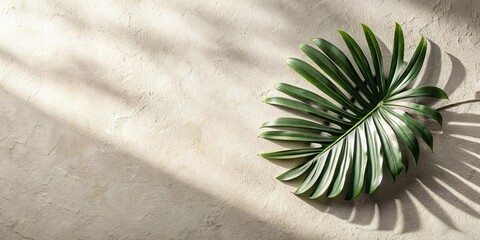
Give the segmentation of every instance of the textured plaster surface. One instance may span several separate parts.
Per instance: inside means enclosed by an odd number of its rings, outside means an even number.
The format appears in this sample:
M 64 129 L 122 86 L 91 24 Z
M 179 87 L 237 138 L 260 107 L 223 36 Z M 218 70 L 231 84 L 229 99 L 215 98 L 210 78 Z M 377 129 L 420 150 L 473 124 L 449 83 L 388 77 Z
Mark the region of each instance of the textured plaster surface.
M 263 121 L 290 114 L 262 103 L 263 98 L 279 94 L 272 89 L 278 81 L 310 87 L 284 64 L 284 57 L 291 56 L 303 57 L 297 47 L 315 37 L 322 37 L 344 47 L 335 29 L 348 31 L 365 46 L 359 23 L 367 23 L 381 40 L 384 52 L 392 48 L 394 21 L 403 25 L 408 58 L 422 34 L 430 40 L 426 65 L 417 82 L 445 88 L 453 103 L 480 97 L 480 1 L 384 1 L 378 0 L 356 1 L 197 1 L 183 0 L 161 1 L 31 1 L 3 0 L 0 6 L 0 239 L 391 239 L 477 239 L 480 235 L 480 103 L 469 103 L 444 111 L 444 130 L 432 124 L 435 140 L 433 153 L 423 145 L 420 164 L 394 184 L 387 174 L 378 191 L 371 196 L 362 196 L 355 202 L 332 200 L 311 201 L 291 194 L 297 184 L 282 184 L 273 178 L 287 169 L 291 163 L 270 162 L 257 156 L 262 151 L 278 150 L 286 146 L 258 139 L 259 126 Z M 436 107 L 447 105 L 447 101 L 429 102 Z

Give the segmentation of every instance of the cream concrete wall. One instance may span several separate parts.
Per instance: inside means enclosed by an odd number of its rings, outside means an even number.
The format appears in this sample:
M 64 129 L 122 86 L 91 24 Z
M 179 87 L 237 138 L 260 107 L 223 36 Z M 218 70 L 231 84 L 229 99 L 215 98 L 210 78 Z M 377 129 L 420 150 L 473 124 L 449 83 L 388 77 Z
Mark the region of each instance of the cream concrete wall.
M 291 194 L 296 184 L 282 184 L 273 178 L 283 172 L 289 164 L 268 161 L 257 156 L 259 152 L 283 149 L 280 145 L 257 138 L 262 121 L 290 114 L 260 102 L 264 97 L 277 95 L 272 86 L 281 81 L 304 86 L 309 86 L 283 63 L 286 56 L 302 56 L 297 46 L 315 37 L 322 37 L 344 47 L 335 29 L 345 29 L 364 43 L 360 23 L 367 23 L 382 41 L 383 50 L 391 49 L 395 21 L 404 26 L 408 57 L 423 33 L 430 41 L 426 67 L 417 82 L 446 88 L 452 103 L 480 97 L 480 1 L 457 0 L 447 1 L 291 1 L 193 1 L 183 0 L 161 1 L 56 1 L 50 0 L 28 1 L 5 0 L 0 2 L 0 239 L 390 239 L 478 239 L 480 235 L 480 103 L 465 104 L 444 112 L 445 124 L 442 132 L 433 123 L 435 142 L 433 154 L 424 147 L 420 164 L 393 185 L 388 177 L 374 195 L 360 197 L 355 203 L 336 200 L 309 201 Z M 449 103 L 431 102 L 436 108 Z

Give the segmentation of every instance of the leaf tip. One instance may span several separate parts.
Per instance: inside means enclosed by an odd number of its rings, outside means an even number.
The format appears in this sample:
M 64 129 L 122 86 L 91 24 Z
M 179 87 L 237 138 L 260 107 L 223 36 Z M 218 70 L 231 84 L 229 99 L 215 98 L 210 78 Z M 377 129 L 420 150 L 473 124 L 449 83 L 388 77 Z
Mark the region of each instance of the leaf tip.
M 312 48 L 308 45 L 306 44 L 302 44 L 299 46 L 300 50 L 301 50 L 307 55 L 308 55 L 307 52 L 309 52 L 310 49 L 308 48 Z
M 260 133 L 257 137 L 258 138 L 264 138 L 264 136 L 266 132 L 264 132 Z
M 362 28 L 365 30 L 370 30 L 370 29 L 365 23 L 361 23 Z
M 336 193 L 332 193 L 328 195 L 327 194 L 327 198 L 334 198 L 339 194 Z
M 432 153 L 433 153 L 433 141 L 429 142 L 427 144 L 429 147 Z
M 286 181 L 284 180 L 286 179 L 283 179 L 282 175 L 278 175 L 280 176 L 275 177 L 276 179 L 282 182 Z
M 420 40 L 421 42 L 425 42 L 426 45 L 426 43 L 425 38 L 423 34 L 420 34 L 421 38 Z
M 285 61 L 288 66 L 290 66 L 295 62 L 295 58 L 291 57 L 287 57 L 286 59 L 285 57 Z
M 300 195 L 303 193 L 298 191 L 300 190 L 297 189 L 297 190 L 291 192 L 296 195 Z
M 257 154 L 257 156 L 262 157 L 266 159 L 270 159 L 268 157 L 268 153 L 261 153 Z
M 274 86 L 275 89 L 279 90 L 279 87 L 280 89 L 283 85 L 283 83 L 276 83 Z
M 448 94 L 442 89 L 439 88 L 438 90 L 439 94 L 438 94 L 440 99 L 445 99 L 449 101 L 450 101 Z
M 318 198 L 313 196 L 308 196 L 309 199 L 313 199 L 311 200 Z
M 268 97 L 262 100 L 262 101 L 268 104 L 270 104 L 270 102 L 272 99 L 272 97 Z

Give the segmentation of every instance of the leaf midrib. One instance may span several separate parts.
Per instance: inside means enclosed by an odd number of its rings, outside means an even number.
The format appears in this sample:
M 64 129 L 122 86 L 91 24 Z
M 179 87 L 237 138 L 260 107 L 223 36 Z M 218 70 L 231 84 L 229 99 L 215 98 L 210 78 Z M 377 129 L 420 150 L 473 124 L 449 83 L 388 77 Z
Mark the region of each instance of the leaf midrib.
M 341 140 L 346 136 L 352 131 L 355 129 L 369 117 L 379 108 L 382 106 L 383 106 L 384 100 L 382 100 L 371 110 L 361 119 L 354 125 L 343 134 L 339 137 L 332 143 L 326 147 L 323 151 L 318 154 L 317 156 L 320 156 L 331 149 L 335 144 Z M 314 157 L 312 160 L 315 159 Z

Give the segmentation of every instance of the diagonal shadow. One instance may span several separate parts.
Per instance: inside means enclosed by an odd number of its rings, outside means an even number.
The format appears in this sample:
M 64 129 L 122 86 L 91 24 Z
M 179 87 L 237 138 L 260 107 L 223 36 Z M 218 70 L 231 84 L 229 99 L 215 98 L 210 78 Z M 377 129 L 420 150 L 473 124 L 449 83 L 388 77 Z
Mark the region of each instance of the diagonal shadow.
M 2 239 L 68 239 L 73 237 L 83 239 L 114 239 L 118 238 L 143 239 L 205 239 L 209 238 L 222 239 L 259 239 L 269 236 L 276 239 L 290 239 L 295 238 L 290 230 L 272 225 L 218 198 L 178 180 L 173 176 L 120 148 L 85 134 L 81 130 L 47 114 L 0 88 L 0 98 L 3 106 L 0 110 L 2 118 L 0 156 L 0 184 L 2 191 L 0 202 L 0 235 Z

